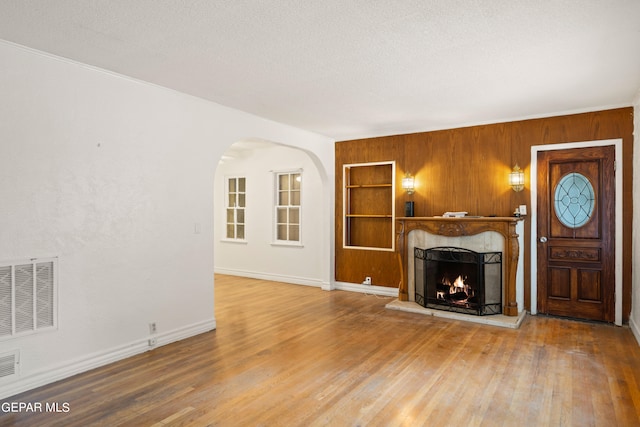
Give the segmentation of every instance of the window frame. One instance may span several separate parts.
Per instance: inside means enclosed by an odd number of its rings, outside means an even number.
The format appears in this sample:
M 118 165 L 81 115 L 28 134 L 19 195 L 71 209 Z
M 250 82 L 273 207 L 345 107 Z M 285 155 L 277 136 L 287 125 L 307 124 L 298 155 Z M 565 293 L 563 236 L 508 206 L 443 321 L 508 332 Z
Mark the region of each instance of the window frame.
M 272 245 L 289 246 L 294 246 L 299 247 L 303 246 L 302 240 L 303 234 L 302 229 L 303 223 L 302 219 L 303 209 L 302 191 L 303 171 L 302 167 L 297 169 L 292 169 L 273 171 L 274 179 L 273 220 L 273 238 Z M 281 176 L 288 176 L 288 188 L 282 190 L 281 185 Z M 284 226 L 287 231 L 287 239 L 280 239 L 279 229 Z M 297 239 L 289 239 L 292 230 L 292 226 L 297 226 Z M 285 209 L 287 217 L 284 222 L 280 220 L 279 211 Z M 291 211 L 297 211 L 297 223 L 291 220 Z M 287 204 L 281 203 L 281 194 L 286 193 Z M 297 204 L 292 204 L 292 195 L 297 193 Z M 292 186 L 293 180 L 296 180 L 299 184 Z M 298 179 L 293 177 L 298 174 Z
M 246 225 L 247 213 L 247 177 L 242 175 L 230 175 L 225 177 L 225 208 L 223 217 L 224 219 L 224 237 L 222 241 L 228 242 L 247 243 L 247 229 Z M 235 203 L 238 203 L 240 195 L 243 195 L 244 206 L 239 206 L 236 204 L 234 206 L 230 206 L 230 196 L 234 194 Z M 243 210 L 243 222 L 238 222 L 238 211 Z M 233 226 L 234 233 L 234 237 L 229 237 L 229 226 Z M 244 190 L 240 191 L 239 180 L 244 180 Z M 230 181 L 235 181 L 235 191 L 231 191 L 230 186 Z M 241 225 L 243 238 L 238 238 L 238 229 Z M 229 220 L 229 211 L 232 210 L 233 217 L 231 223 Z

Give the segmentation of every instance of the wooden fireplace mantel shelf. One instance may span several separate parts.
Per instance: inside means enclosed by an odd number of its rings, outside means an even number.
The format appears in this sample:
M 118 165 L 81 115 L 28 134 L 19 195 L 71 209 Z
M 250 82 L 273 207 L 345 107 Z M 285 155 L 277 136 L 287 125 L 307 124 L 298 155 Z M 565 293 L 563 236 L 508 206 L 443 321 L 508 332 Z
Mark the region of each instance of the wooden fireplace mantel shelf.
M 515 217 L 472 217 L 468 216 L 455 218 L 447 217 L 396 217 L 397 249 L 400 259 L 402 279 L 399 290 L 399 300 L 408 301 L 408 282 L 407 278 L 408 248 L 408 234 L 414 230 L 422 230 L 432 234 L 455 237 L 475 235 L 487 231 L 497 232 L 505 238 L 505 254 L 503 261 L 505 275 L 503 314 L 509 316 L 518 316 L 518 310 L 516 295 L 516 279 L 519 250 L 518 235 L 516 231 L 516 223 L 524 219 Z

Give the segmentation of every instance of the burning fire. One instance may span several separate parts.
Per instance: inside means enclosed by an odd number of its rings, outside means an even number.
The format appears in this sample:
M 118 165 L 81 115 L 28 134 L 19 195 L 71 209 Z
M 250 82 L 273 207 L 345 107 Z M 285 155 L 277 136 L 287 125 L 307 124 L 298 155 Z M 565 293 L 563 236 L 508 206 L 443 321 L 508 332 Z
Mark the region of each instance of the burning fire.
M 449 287 L 448 291 L 442 290 L 437 290 L 437 299 L 442 300 L 446 300 L 459 305 L 466 305 L 468 299 L 474 296 L 473 288 L 464 282 L 464 278 L 459 275 L 452 283 L 447 277 L 443 278 L 441 282 L 444 285 Z

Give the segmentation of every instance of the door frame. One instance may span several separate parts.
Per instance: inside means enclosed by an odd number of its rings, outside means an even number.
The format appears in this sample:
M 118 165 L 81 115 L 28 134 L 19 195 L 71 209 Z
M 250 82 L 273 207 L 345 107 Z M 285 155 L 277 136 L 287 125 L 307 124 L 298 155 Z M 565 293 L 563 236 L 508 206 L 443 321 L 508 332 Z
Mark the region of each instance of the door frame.
M 531 274 L 530 278 L 531 288 L 531 315 L 537 314 L 537 237 L 537 154 L 543 151 L 560 150 L 614 145 L 615 149 L 615 198 L 615 267 L 614 271 L 615 281 L 615 325 L 622 326 L 622 278 L 623 270 L 622 266 L 623 238 L 622 229 L 623 213 L 622 208 L 623 186 L 622 138 L 615 139 L 587 141 L 581 142 L 539 145 L 531 147 L 530 176 L 531 233 L 530 246 Z

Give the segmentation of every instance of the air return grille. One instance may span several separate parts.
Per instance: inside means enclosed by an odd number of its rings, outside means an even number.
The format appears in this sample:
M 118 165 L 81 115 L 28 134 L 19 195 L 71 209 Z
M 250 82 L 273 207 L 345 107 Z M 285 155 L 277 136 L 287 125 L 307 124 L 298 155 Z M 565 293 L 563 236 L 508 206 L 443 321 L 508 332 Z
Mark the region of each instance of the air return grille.
M 14 375 L 18 374 L 18 367 L 19 353 L 17 350 L 9 353 L 0 354 L 0 381 Z
M 54 327 L 56 315 L 56 281 L 57 259 L 36 259 L 12 263 L 0 263 L 0 339 L 31 333 Z

